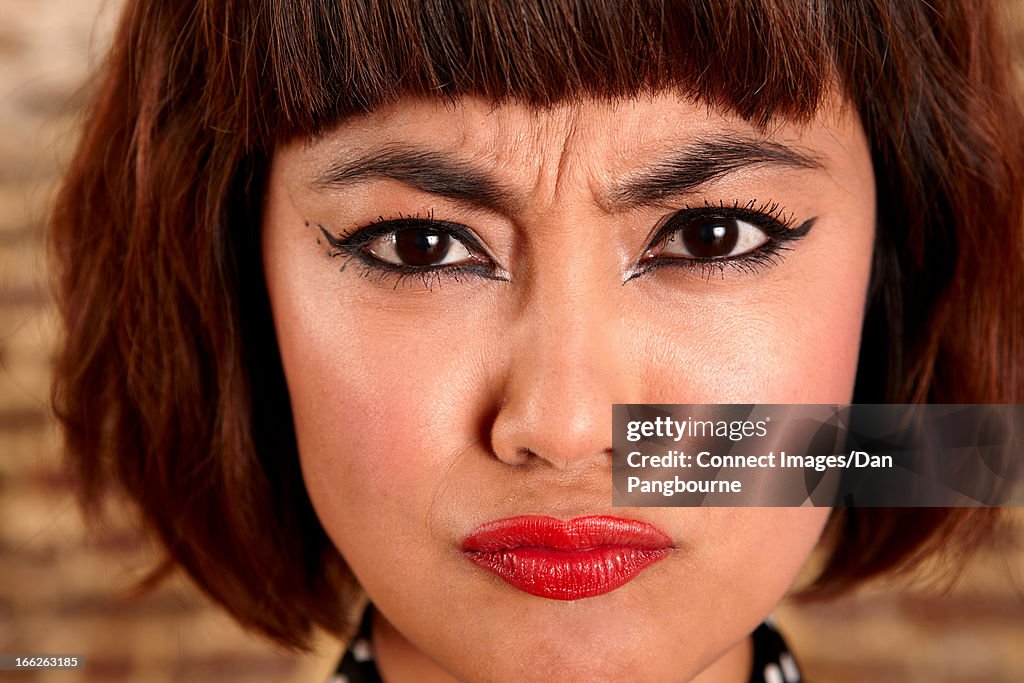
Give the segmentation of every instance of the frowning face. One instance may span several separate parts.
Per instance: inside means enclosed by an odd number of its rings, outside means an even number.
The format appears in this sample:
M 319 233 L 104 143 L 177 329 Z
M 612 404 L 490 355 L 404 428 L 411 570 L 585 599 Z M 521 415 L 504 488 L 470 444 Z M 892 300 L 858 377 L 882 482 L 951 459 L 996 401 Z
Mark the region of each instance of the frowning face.
M 780 123 L 767 131 L 671 95 L 653 94 L 630 101 L 578 103 L 545 110 L 466 99 L 455 105 L 412 100 L 350 120 L 321 137 L 280 147 L 273 156 L 262 229 L 264 267 L 292 405 L 305 482 L 324 527 L 383 616 L 375 637 L 384 678 L 488 681 L 574 679 L 672 681 L 745 676 L 747 635 L 783 595 L 820 534 L 828 509 L 611 509 L 611 404 L 616 403 L 843 403 L 851 400 L 874 234 L 874 180 L 865 137 L 854 113 L 832 101 L 807 125 Z M 609 557 L 588 555 L 587 544 L 613 548 Z M 501 543 L 535 548 L 508 553 Z

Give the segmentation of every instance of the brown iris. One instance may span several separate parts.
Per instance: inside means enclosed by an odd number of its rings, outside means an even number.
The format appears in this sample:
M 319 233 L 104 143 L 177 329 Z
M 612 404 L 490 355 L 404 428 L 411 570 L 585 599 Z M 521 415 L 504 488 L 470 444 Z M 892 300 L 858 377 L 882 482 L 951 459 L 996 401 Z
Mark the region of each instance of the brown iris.
M 412 228 L 396 231 L 394 239 L 394 249 L 397 256 L 404 265 L 417 266 L 428 266 L 437 265 L 442 262 L 450 249 L 452 240 L 449 234 L 435 230 L 419 228 Z
M 731 218 L 724 218 L 718 217 L 698 220 L 687 225 L 679 230 L 683 244 L 692 256 L 698 258 L 721 258 L 729 255 L 737 244 L 740 230 L 736 220 Z

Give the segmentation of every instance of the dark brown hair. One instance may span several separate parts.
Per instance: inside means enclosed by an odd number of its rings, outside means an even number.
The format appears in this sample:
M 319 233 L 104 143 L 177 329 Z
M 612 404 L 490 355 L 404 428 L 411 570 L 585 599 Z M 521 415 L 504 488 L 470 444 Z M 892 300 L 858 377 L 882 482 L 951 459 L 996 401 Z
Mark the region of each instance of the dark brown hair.
M 583 97 L 628 97 L 644 90 L 670 89 L 735 112 L 758 125 L 813 117 L 827 89 L 838 86 L 861 115 L 876 169 L 879 223 L 873 276 L 855 399 L 859 402 L 1019 402 L 1024 394 L 1024 344 L 1022 213 L 1024 126 L 998 9 L 984 0 L 850 0 L 838 3 L 789 0 L 596 1 L 426 0 L 311 2 L 303 0 L 129 1 L 52 218 L 57 300 L 67 335 L 56 359 L 53 397 L 86 509 L 94 510 L 111 487 L 127 492 L 168 553 L 156 577 L 177 564 L 242 623 L 290 646 L 307 647 L 313 627 L 344 632 L 343 606 L 358 588 L 314 515 L 300 476 L 288 396 L 267 305 L 258 252 L 261 198 L 267 162 L 280 142 L 324 132 L 350 115 L 412 94 L 451 99 L 466 94 L 545 105 Z M 953 538 L 976 539 L 995 519 L 992 510 L 856 509 L 833 513 L 831 557 L 812 592 L 835 592 L 873 575 L 913 563 Z

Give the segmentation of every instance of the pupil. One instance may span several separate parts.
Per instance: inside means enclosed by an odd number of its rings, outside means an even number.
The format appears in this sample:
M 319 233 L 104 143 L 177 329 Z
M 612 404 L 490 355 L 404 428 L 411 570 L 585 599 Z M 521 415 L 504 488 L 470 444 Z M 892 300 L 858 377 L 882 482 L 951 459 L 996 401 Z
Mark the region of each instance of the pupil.
M 451 245 L 451 238 L 448 234 L 434 230 L 422 229 L 408 229 L 397 232 L 395 238 L 395 249 L 396 253 L 405 265 L 418 266 L 428 266 L 435 265 L 444 259 Z
M 687 249 L 694 257 L 703 258 L 721 258 L 729 255 L 736 246 L 740 234 L 736 220 L 725 218 L 717 218 L 693 224 L 683 229 L 682 234 L 683 241 Z

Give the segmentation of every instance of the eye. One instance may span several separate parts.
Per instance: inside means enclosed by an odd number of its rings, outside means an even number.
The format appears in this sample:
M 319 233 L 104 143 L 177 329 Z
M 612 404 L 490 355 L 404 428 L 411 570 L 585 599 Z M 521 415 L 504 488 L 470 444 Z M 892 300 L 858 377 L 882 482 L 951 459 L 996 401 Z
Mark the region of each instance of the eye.
M 725 277 L 726 269 L 748 274 L 756 273 L 761 267 L 773 267 L 782 261 L 782 253 L 791 249 L 790 245 L 807 235 L 817 219 L 812 217 L 797 226 L 791 216 L 787 216 L 778 204 L 771 203 L 758 205 L 752 201 L 745 204 L 706 204 L 701 207 L 689 207 L 672 214 L 657 231 L 635 268 L 628 274 L 627 281 L 662 267 L 677 267 L 697 272 L 705 279 L 716 273 Z
M 481 262 L 480 258 L 476 257 L 465 244 L 448 232 L 427 226 L 397 229 L 374 238 L 363 247 L 373 257 L 387 264 L 420 268 L 427 268 Z
M 769 242 L 770 236 L 750 222 L 733 217 L 720 216 L 698 217 L 681 216 L 677 214 L 663 227 L 661 241 L 645 253 L 645 258 L 675 257 L 706 260 L 725 259 L 742 255 L 753 251 Z
M 345 257 L 342 269 L 351 263 L 361 266 L 367 274 L 376 274 L 383 283 L 394 275 L 400 282 L 410 276 L 416 276 L 429 286 L 447 277 L 458 280 L 469 274 L 493 280 L 508 280 L 507 275 L 489 254 L 475 234 L 467 227 L 458 223 L 434 219 L 432 214 L 427 217 L 401 217 L 379 221 L 343 235 L 335 236 L 322 225 L 317 226 L 331 248 L 330 257 Z

